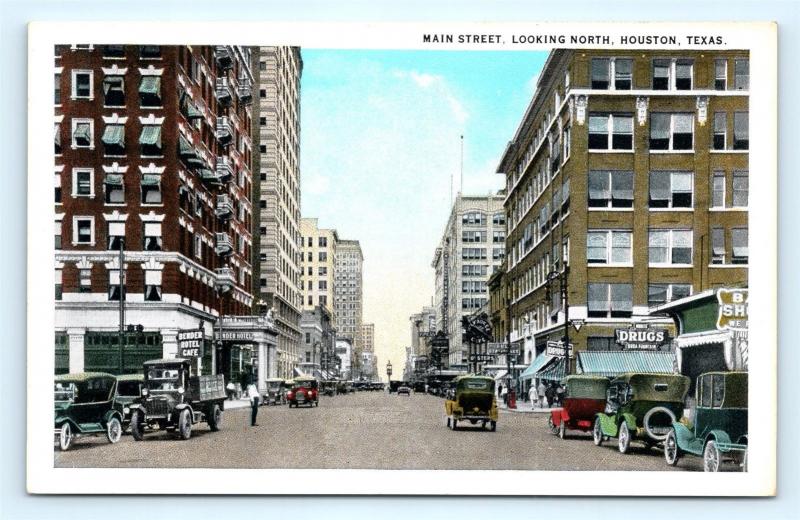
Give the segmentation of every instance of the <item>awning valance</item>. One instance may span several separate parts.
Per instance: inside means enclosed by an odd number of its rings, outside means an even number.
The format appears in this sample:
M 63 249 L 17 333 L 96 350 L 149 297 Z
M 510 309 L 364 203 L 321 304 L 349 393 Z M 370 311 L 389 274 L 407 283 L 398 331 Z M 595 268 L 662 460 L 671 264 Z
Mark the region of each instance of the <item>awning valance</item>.
M 675 352 L 647 351 L 586 351 L 578 353 L 577 369 L 579 373 L 609 377 L 615 377 L 626 372 L 649 373 L 673 373 L 675 365 Z
M 541 354 L 535 358 L 528 367 L 520 376 L 520 380 L 525 380 L 540 377 L 536 374 L 558 358 L 545 354 Z
M 106 174 L 104 182 L 106 185 L 113 186 L 123 186 L 123 176 L 120 174 Z
M 141 184 L 144 186 L 156 186 L 160 185 L 161 177 L 157 174 L 143 174 L 142 177 Z

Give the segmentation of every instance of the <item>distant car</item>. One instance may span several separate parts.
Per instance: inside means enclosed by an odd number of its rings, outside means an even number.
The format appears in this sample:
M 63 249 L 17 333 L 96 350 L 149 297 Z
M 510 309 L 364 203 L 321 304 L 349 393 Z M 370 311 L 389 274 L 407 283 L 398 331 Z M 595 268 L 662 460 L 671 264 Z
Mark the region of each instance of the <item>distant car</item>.
M 399 386 L 397 390 L 397 394 L 399 395 L 403 394 L 409 397 L 411 393 L 411 389 L 407 386 Z

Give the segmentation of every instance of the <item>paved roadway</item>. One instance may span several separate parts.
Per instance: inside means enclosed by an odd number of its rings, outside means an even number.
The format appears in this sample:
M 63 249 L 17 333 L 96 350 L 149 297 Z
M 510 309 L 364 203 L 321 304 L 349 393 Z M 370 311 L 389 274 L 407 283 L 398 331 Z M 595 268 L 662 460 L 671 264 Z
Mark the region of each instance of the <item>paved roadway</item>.
M 257 427 L 249 427 L 249 408 L 225 411 L 222 430 L 211 433 L 206 424 L 196 425 L 188 441 L 177 440 L 165 432 L 151 433 L 138 443 L 128 434 L 113 446 L 103 437 L 77 439 L 67 453 L 54 448 L 55 467 L 287 468 L 433 469 L 623 470 L 702 470 L 700 457 L 685 457 L 673 469 L 666 465 L 661 451 L 634 445 L 630 454 L 621 455 L 612 441 L 596 448 L 589 434 L 574 432 L 564 441 L 548 432 L 545 414 L 501 412 L 496 432 L 465 427 L 453 432 L 446 428 L 442 398 L 415 393 L 409 397 L 381 392 L 361 392 L 337 397 L 321 397 L 319 408 L 260 407 Z

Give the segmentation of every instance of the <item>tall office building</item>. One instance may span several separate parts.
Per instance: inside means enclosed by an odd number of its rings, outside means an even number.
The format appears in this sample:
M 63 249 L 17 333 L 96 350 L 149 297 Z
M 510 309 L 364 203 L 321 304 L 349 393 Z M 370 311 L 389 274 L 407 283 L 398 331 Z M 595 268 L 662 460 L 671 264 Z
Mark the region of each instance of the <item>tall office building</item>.
M 466 196 L 459 194 L 455 200 L 439 246 L 436 250 L 432 264 L 435 271 L 435 306 L 437 313 L 437 329 L 449 334 L 449 353 L 446 364 L 453 368 L 467 368 L 468 349 L 462 339 L 461 317 L 470 315 L 485 305 L 489 297 L 487 282 L 494 269 L 502 263 L 505 252 L 505 218 L 502 195 L 476 196 Z
M 337 245 L 334 272 L 334 290 L 335 294 L 334 311 L 336 317 L 337 337 L 351 340 L 355 352 L 361 352 L 361 332 L 363 309 L 363 299 L 362 276 L 363 256 L 360 245 L 359 240 L 339 240 Z
M 319 306 L 324 307 L 328 312 L 335 328 L 336 318 L 334 310 L 335 294 L 335 285 L 334 276 L 337 245 L 339 240 L 337 231 L 333 229 L 323 229 L 318 227 L 318 218 L 301 218 L 301 272 L 301 285 L 304 310 L 312 310 Z
M 300 219 L 300 80 L 303 66 L 299 47 L 258 47 L 255 53 L 253 72 L 256 78 L 258 93 L 253 121 L 253 140 L 258 146 L 253 169 L 260 176 L 254 187 L 254 200 L 258 201 L 256 206 L 258 231 L 254 238 L 254 266 L 259 284 L 257 297 L 261 305 L 272 309 L 278 331 L 278 377 L 290 377 L 301 360 L 300 344 L 301 334 L 300 323 L 302 303 L 300 260 L 301 248 Z
M 360 328 L 360 335 L 361 337 L 360 342 L 363 352 L 367 352 L 374 353 L 374 345 L 375 329 L 375 325 L 371 323 L 363 323 Z

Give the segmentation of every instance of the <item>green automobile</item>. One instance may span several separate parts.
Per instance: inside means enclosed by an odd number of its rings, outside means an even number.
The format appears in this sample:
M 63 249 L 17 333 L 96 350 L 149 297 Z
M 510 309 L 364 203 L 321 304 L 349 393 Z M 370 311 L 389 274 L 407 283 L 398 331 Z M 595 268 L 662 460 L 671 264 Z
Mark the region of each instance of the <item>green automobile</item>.
M 122 409 L 122 419 L 123 429 L 129 426 L 131 414 L 130 405 L 137 401 L 141 396 L 142 389 L 144 385 L 144 375 L 140 373 L 128 374 L 117 376 L 116 402 Z
M 698 377 L 696 388 L 696 403 L 693 415 L 693 421 L 674 421 L 663 446 L 666 463 L 675 466 L 682 455 L 687 454 L 703 457 L 704 472 L 718 472 L 722 463 L 728 461 L 737 464 L 746 472 L 748 427 L 748 374 L 744 372 L 714 372 L 703 374 Z
M 596 415 L 593 430 L 594 445 L 600 446 L 605 439 L 617 438 L 619 452 L 628 453 L 632 440 L 642 441 L 648 448 L 665 440 L 674 422 L 683 415 L 684 400 L 690 384 L 689 378 L 681 375 L 666 374 L 627 373 L 611 381 L 607 390 L 605 411 Z
M 91 436 L 105 434 L 111 443 L 118 442 L 122 434 L 122 420 L 121 407 L 115 401 L 117 381 L 116 377 L 110 374 L 85 372 L 60 376 L 55 379 L 54 392 L 55 425 L 53 434 L 62 451 L 68 450 L 76 437 Z

